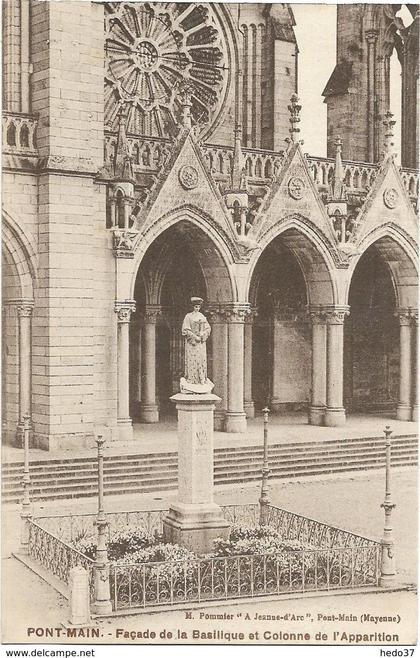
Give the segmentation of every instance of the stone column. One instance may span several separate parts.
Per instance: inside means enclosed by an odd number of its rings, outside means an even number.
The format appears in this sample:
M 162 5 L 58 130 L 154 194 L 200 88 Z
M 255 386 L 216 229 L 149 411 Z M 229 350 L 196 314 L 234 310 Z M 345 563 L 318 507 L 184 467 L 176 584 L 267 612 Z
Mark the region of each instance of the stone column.
M 211 333 L 213 361 L 213 369 L 212 376 L 215 387 L 214 392 L 220 398 L 220 402 L 215 402 L 214 421 L 214 429 L 217 431 L 223 431 L 225 427 L 225 420 L 227 404 L 228 380 L 228 325 L 226 320 L 226 316 L 221 305 L 218 306 L 209 308 L 207 314 L 208 319 L 211 325 Z
M 196 394 L 188 394 L 178 393 L 170 398 L 175 403 L 178 413 L 178 497 L 163 520 L 163 533 L 165 541 L 180 544 L 198 553 L 212 552 L 215 537 L 226 537 L 229 530 L 229 523 L 224 519 L 221 509 L 214 501 L 213 493 L 214 453 L 213 417 L 215 404 L 220 399 L 212 393 Z
M 244 335 L 244 409 L 247 418 L 254 418 L 255 412 L 254 402 L 252 398 L 252 365 L 253 353 L 252 349 L 253 345 L 253 326 L 254 318 L 257 312 L 253 309 L 249 315 L 245 318 Z
M 312 361 L 311 384 L 311 402 L 309 410 L 308 419 L 309 424 L 314 425 L 323 425 L 326 405 L 326 358 L 327 342 L 326 319 L 325 315 L 320 308 L 310 308 L 310 317 L 312 325 Z
M 400 326 L 400 366 L 399 389 L 399 399 L 396 416 L 400 420 L 410 421 L 412 417 L 412 327 L 413 323 L 410 309 L 401 309 L 397 311 L 396 316 L 398 317 Z
M 412 380 L 413 384 L 412 389 L 412 401 L 413 405 L 412 410 L 412 421 L 417 423 L 418 419 L 418 407 L 417 376 L 418 372 L 417 368 L 418 362 L 418 311 L 413 311 L 413 321 L 412 338 L 413 350 L 412 348 L 413 356 L 413 365 Z
M 32 300 L 21 300 L 17 306 L 18 316 L 19 342 L 19 419 L 16 434 L 16 443 L 19 447 L 23 447 L 23 442 L 25 423 L 25 416 L 31 418 L 31 321 L 34 304 Z M 32 424 L 29 420 L 30 427 L 32 430 Z
M 161 313 L 161 307 L 158 305 L 147 305 L 145 311 L 143 322 L 142 335 L 142 386 L 140 412 L 141 420 L 146 423 L 155 423 L 159 421 L 159 417 L 158 406 L 156 402 L 156 322 Z
M 245 317 L 250 313 L 249 304 L 236 303 L 231 305 L 226 312 L 228 320 L 228 385 L 227 410 L 225 424 L 225 432 L 241 433 L 246 431 L 246 415 L 244 411 L 244 323 Z
M 340 426 L 344 425 L 346 420 L 345 411 L 343 404 L 343 333 L 345 316 L 349 313 L 349 307 L 345 306 L 337 307 L 326 309 L 327 335 L 327 373 L 326 408 L 324 422 L 326 426 Z
M 131 440 L 133 437 L 132 426 L 132 422 L 129 411 L 129 324 L 131 317 L 131 313 L 135 311 L 135 301 L 131 300 L 125 300 L 127 301 L 115 302 L 115 311 L 117 315 L 118 322 L 117 333 L 118 331 L 117 342 L 118 349 L 117 354 L 117 384 L 118 388 L 117 393 L 117 423 L 119 431 L 118 436 L 119 440 Z

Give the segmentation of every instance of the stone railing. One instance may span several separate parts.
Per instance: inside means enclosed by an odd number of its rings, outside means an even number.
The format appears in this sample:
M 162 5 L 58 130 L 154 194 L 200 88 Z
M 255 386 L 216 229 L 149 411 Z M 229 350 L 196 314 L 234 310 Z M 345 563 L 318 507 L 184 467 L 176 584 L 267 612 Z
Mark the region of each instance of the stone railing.
M 135 170 L 143 171 L 146 173 L 156 173 L 164 163 L 171 150 L 171 141 L 167 139 L 155 137 L 151 138 L 147 137 L 142 137 L 129 134 L 128 138 L 130 146 L 130 152 L 133 159 L 133 165 Z M 113 133 L 105 133 L 104 150 L 104 157 L 105 163 L 111 163 L 115 155 L 117 146 L 117 135 Z
M 284 152 L 276 152 L 259 149 L 243 149 L 244 163 L 248 178 L 255 183 L 259 182 L 264 183 L 272 178 L 279 170 L 284 158 Z M 216 179 L 222 179 L 230 174 L 233 160 L 233 148 L 215 145 L 205 144 L 202 149 L 209 167 Z
M 37 155 L 36 144 L 36 135 L 37 119 L 32 115 L 19 113 L 19 114 L 4 112 L 2 120 L 2 134 L 3 152 L 7 154 L 28 155 Z
M 140 137 L 129 133 L 128 137 L 135 170 L 152 174 L 157 173 L 171 151 L 171 140 L 157 137 Z M 285 153 L 261 149 L 249 149 L 243 148 L 244 163 L 249 182 L 256 185 L 267 185 L 280 169 L 284 161 Z M 359 194 L 365 194 L 370 188 L 378 172 L 378 165 L 364 162 L 344 161 L 343 165 L 345 177 L 345 183 L 350 193 Z M 203 144 L 201 148 L 208 166 L 217 182 L 228 181 L 232 169 L 233 159 L 233 147 L 208 144 Z M 312 176 L 320 192 L 326 192 L 334 170 L 334 158 L 317 157 L 308 155 L 307 159 Z M 400 174 L 411 199 L 417 199 L 419 191 L 419 176 L 417 171 L 412 169 L 402 169 Z M 117 148 L 117 137 L 115 133 L 105 132 L 104 162 L 111 162 Z

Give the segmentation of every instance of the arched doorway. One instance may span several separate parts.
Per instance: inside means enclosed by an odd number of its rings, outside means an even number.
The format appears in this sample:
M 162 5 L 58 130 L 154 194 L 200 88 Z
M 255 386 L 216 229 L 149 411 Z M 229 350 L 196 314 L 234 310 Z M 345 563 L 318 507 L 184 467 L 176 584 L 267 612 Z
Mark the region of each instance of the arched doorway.
M 267 240 L 265 248 L 259 257 L 252 274 L 249 297 L 252 305 L 256 308 L 252 341 L 253 352 L 251 385 L 245 389 L 251 389 L 257 406 L 268 404 L 273 411 L 281 413 L 309 409 L 309 419 L 312 424 L 322 424 L 327 413 L 344 416 L 344 408 L 327 395 L 327 342 L 326 319 L 322 318 L 322 341 L 317 340 L 318 333 L 311 324 L 314 316 L 318 316 L 320 309 L 326 307 L 335 309 L 335 298 L 331 259 L 316 234 L 311 231 L 300 218 L 291 219 L 291 227 Z M 340 350 L 336 351 L 338 363 L 340 359 Z M 327 408 L 328 401 L 332 404 Z
M 234 300 L 229 269 L 209 234 L 188 220 L 183 219 L 161 233 L 147 250 L 138 269 L 134 291 L 137 310 L 130 327 L 130 399 L 131 415 L 134 421 L 152 423 L 174 414 L 174 407 L 168 398 L 179 391 L 179 382 L 184 370 L 184 341 L 181 332 L 183 318 L 190 309 L 190 296 L 197 295 L 204 299 L 203 311 L 211 321 L 211 308 Z M 207 343 L 208 373 L 215 383 L 215 392 L 221 388 L 221 383 L 213 367 L 214 335 Z M 219 360 L 226 357 L 222 354 L 218 354 Z
M 24 427 L 32 430 L 31 414 L 32 410 L 32 374 L 31 370 L 32 350 L 32 334 L 31 321 L 34 303 L 33 292 L 34 272 L 29 251 L 30 247 L 17 224 L 8 214 L 3 213 L 2 269 L 2 441 L 22 447 Z
M 310 361 L 311 339 L 306 308 L 308 302 L 306 286 L 302 271 L 296 258 L 279 236 L 265 249 L 255 269 L 251 286 L 251 301 L 256 313 L 253 325 L 252 350 L 252 398 L 258 410 L 268 404 L 273 412 L 295 411 L 307 408 L 310 385 Z
M 345 405 L 348 411 L 362 412 L 394 411 L 398 400 L 399 362 L 399 330 L 398 321 L 395 316 L 396 308 L 396 297 L 390 270 L 376 247 L 372 245 L 363 255 L 357 265 L 352 278 L 349 295 L 350 314 L 345 323 L 345 358 L 344 393 Z
M 384 412 L 403 420 L 414 420 L 416 416 L 416 363 L 418 312 L 417 307 L 417 274 L 412 260 L 398 241 L 386 234 L 370 245 L 359 259 L 352 274 L 349 292 L 350 315 L 346 323 L 345 342 L 345 377 L 344 386 L 346 403 L 352 411 L 375 413 Z

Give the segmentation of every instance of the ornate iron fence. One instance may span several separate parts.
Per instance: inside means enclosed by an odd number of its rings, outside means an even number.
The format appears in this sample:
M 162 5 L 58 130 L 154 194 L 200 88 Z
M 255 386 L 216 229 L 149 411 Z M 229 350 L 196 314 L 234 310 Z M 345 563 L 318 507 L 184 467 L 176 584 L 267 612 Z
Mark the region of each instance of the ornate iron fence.
M 273 554 L 212 557 L 187 561 L 111 566 L 110 575 L 111 598 L 115 612 L 127 608 L 139 608 L 186 603 L 243 598 L 253 598 L 295 592 L 323 591 L 344 588 L 358 588 L 378 585 L 380 572 L 380 544 L 372 542 L 371 546 L 288 551 Z
M 350 548 L 369 547 L 378 543 L 375 541 L 315 520 L 310 518 L 269 505 L 268 508 L 268 524 L 276 529 L 285 540 L 297 540 L 318 548 Z
M 37 562 L 63 583 L 68 586 L 69 585 L 70 571 L 74 566 L 81 566 L 86 569 L 89 575 L 89 588 L 91 601 L 93 600 L 94 594 L 94 561 L 68 544 L 64 541 L 33 521 L 29 519 L 29 555 Z
M 95 524 L 97 518 L 97 514 L 84 514 L 66 515 L 37 517 L 36 521 L 41 527 L 55 535 L 65 542 L 72 543 L 82 539 L 89 539 L 96 540 L 97 531 Z M 139 511 L 130 511 L 112 512 L 106 513 L 109 537 L 116 531 L 129 527 L 135 527 L 151 534 L 162 533 L 162 522 L 164 516 L 169 510 L 141 510 Z
M 291 512 L 268 505 L 268 523 L 278 531 L 284 541 L 296 540 L 308 547 L 268 554 L 194 558 L 189 561 L 176 561 L 157 563 L 110 565 L 110 594 L 114 610 L 160 606 L 178 603 L 258 597 L 293 592 L 321 591 L 344 588 L 360 588 L 379 585 L 381 544 L 372 540 Z M 94 595 L 94 562 L 72 547 L 71 543 L 83 538 L 96 538 L 95 514 L 43 517 L 30 522 L 29 546 L 31 556 L 67 585 L 70 567 L 80 564 L 89 571 L 91 599 Z M 126 527 L 136 527 L 153 534 L 162 532 L 162 522 L 167 510 L 142 511 L 107 513 L 110 534 Z M 259 504 L 229 505 L 222 508 L 225 518 L 232 524 L 259 525 Z

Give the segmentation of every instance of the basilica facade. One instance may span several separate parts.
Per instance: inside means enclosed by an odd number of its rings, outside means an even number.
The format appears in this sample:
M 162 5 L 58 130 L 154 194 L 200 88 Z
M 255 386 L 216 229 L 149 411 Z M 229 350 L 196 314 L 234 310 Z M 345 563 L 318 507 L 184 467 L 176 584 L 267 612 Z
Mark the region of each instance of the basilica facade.
M 208 353 L 209 375 L 221 400 L 215 411 L 215 428 L 232 433 L 246 432 L 247 419 L 267 404 L 274 413 L 306 410 L 311 425 L 342 426 L 348 413 L 385 411 L 403 420 L 416 420 L 418 189 L 418 11 L 409 4 L 412 16 L 408 26 L 397 16 L 401 5 L 339 5 L 337 13 L 337 56 L 323 90 L 328 114 L 328 158 L 306 153 L 302 142 L 298 80 L 299 50 L 291 4 L 242 4 L 9 0 L 3 6 L 3 352 L 3 440 L 21 447 L 24 428 L 29 427 L 32 445 L 48 450 L 84 448 L 99 431 L 113 441 L 131 441 L 134 423 L 156 423 L 173 412 L 169 398 L 177 392 L 185 358 L 181 327 L 192 294 L 204 299 L 203 311 L 211 325 Z M 396 51 L 402 67 L 402 126 L 397 126 L 389 109 L 390 57 Z M 394 158 L 393 133 L 401 129 L 401 168 Z

